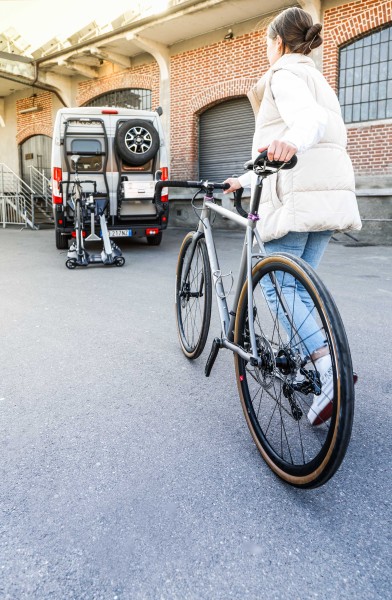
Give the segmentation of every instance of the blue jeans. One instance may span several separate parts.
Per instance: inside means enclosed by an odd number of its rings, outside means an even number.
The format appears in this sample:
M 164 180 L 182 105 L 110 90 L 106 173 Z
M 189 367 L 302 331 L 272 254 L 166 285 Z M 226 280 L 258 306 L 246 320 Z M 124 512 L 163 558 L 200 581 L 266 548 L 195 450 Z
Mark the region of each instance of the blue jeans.
M 288 306 L 291 312 L 295 327 L 302 341 L 301 345 L 303 354 L 309 355 L 326 344 L 325 336 L 312 315 L 314 311 L 314 303 L 302 285 L 291 275 L 280 273 L 277 278 Z M 316 270 L 332 235 L 332 231 L 323 231 L 321 232 L 291 232 L 279 239 L 265 243 L 266 254 L 273 254 L 279 252 L 286 252 L 301 258 Z M 278 313 L 279 319 L 284 327 L 290 340 L 293 336 L 293 327 L 284 315 L 276 294 L 275 288 L 269 277 L 264 277 L 260 283 L 269 303 Z

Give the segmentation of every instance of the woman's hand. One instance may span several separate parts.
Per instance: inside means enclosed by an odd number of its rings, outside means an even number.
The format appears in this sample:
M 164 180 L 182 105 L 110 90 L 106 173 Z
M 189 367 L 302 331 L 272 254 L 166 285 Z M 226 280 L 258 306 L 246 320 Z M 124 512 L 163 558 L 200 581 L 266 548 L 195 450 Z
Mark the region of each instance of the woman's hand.
M 275 161 L 286 162 L 290 161 L 293 156 L 299 150 L 295 145 L 288 142 L 281 141 L 277 140 L 273 140 L 268 147 L 259 148 L 258 151 L 260 153 L 267 149 L 269 150 L 267 156 L 269 161 Z
M 234 192 L 240 188 L 242 187 L 241 184 L 237 178 L 228 178 L 222 183 L 227 183 L 231 186 L 226 190 L 224 190 L 225 195 L 226 194 Z

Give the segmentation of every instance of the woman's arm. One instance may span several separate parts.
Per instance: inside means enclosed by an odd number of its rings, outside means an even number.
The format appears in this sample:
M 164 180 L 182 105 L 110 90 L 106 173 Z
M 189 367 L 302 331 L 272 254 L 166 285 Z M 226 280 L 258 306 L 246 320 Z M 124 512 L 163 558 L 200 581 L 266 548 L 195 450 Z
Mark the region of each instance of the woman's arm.
M 275 72 L 271 81 L 271 88 L 277 107 L 282 118 L 288 127 L 288 131 L 284 137 L 279 141 L 294 145 L 300 153 L 305 151 L 314 145 L 320 140 L 324 133 L 327 122 L 327 111 L 317 103 L 304 80 L 300 77 L 287 70 L 282 69 Z

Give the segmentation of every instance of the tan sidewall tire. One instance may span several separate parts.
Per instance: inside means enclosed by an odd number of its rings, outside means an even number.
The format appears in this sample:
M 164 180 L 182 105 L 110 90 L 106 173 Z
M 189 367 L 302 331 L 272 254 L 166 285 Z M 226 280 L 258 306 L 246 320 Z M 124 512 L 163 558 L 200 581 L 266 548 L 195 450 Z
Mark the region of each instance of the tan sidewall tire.
M 312 487 L 312 483 L 316 482 L 320 478 L 330 462 L 332 453 L 335 447 L 339 428 L 340 409 L 341 399 L 341 391 L 340 378 L 337 379 L 337 385 L 336 404 L 337 408 L 333 434 L 329 449 L 324 459 L 318 468 L 308 475 L 299 477 L 293 476 L 280 469 L 271 459 L 259 441 L 253 428 L 247 409 L 240 380 L 239 363 L 239 356 L 234 354 L 235 367 L 237 384 L 243 410 L 249 429 L 258 449 L 268 466 L 283 480 L 293 485 L 300 487 Z M 305 277 L 308 281 L 309 286 L 313 291 L 325 316 L 330 334 L 332 349 L 338 375 L 341 371 L 333 334 L 333 329 L 329 320 L 327 311 L 317 289 L 305 273 L 300 270 L 296 263 L 285 257 L 279 256 L 279 260 Z M 259 270 L 268 264 L 277 262 L 277 257 L 272 255 L 267 257 L 255 265 L 252 271 L 252 278 L 256 275 Z M 241 292 L 237 309 L 237 315 L 240 315 L 243 309 L 243 302 L 247 307 L 247 296 L 248 286 L 246 281 Z M 238 317 L 235 324 L 234 340 L 237 344 L 240 336 L 239 326 L 240 320 Z

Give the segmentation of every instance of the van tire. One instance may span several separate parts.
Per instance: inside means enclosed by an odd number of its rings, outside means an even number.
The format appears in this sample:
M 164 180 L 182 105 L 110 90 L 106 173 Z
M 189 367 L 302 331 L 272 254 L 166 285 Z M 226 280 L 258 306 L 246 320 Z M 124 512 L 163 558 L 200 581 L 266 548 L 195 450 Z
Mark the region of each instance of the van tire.
M 118 155 L 130 166 L 139 166 L 143 165 L 156 156 L 160 144 L 159 133 L 150 122 L 142 119 L 130 119 L 120 125 L 116 133 L 116 147 Z
M 153 246 L 158 246 L 161 244 L 162 238 L 162 232 L 160 232 L 154 236 L 148 236 L 147 239 L 148 245 Z

